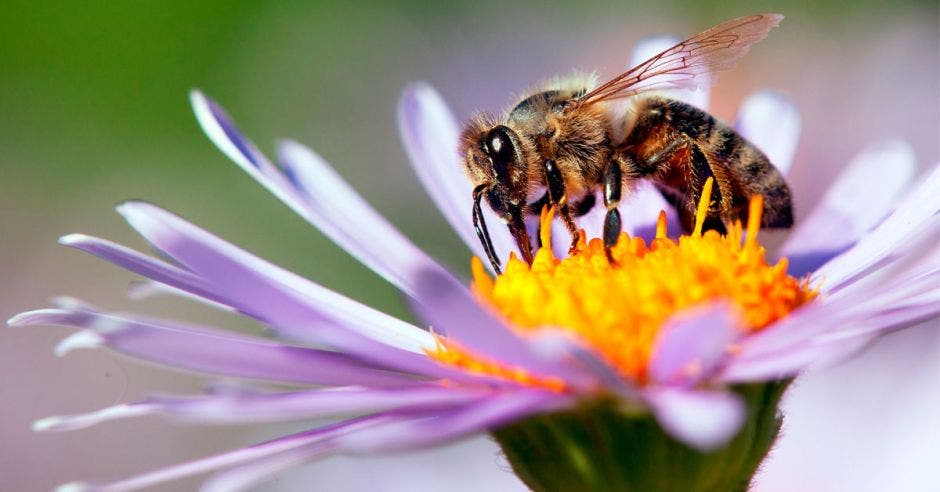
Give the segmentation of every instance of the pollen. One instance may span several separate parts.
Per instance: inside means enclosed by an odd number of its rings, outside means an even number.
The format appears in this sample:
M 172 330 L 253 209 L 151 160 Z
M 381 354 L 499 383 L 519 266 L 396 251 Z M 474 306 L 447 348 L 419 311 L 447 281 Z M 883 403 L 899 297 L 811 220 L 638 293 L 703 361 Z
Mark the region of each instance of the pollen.
M 746 229 L 739 221 L 729 225 L 727 235 L 702 230 L 711 188 L 711 178 L 705 185 L 692 234 L 673 239 L 666 236 L 666 214 L 659 213 L 655 238 L 648 243 L 641 238 L 622 233 L 612 252 L 613 263 L 608 260 L 601 239 L 586 240 L 583 230 L 575 253 L 559 260 L 548 246 L 538 251 L 531 266 L 511 254 L 503 274 L 492 279 L 477 257 L 472 260 L 473 290 L 481 301 L 503 316 L 514 330 L 525 336 L 547 327 L 570 331 L 626 378 L 641 384 L 645 381 L 653 347 L 661 328 L 670 317 L 687 308 L 712 301 L 725 300 L 738 309 L 745 331 L 757 332 L 815 297 L 817 293 L 808 284 L 787 274 L 787 261 L 784 257 L 775 264 L 767 264 L 764 249 L 757 240 L 763 206 L 760 195 L 751 199 Z M 542 378 L 475 357 L 441 336 L 436 347 L 429 355 L 441 362 L 476 372 L 512 379 L 523 384 L 559 389 L 559 382 Z M 553 211 L 545 209 L 540 219 L 542 244 L 551 244 L 550 234 Z

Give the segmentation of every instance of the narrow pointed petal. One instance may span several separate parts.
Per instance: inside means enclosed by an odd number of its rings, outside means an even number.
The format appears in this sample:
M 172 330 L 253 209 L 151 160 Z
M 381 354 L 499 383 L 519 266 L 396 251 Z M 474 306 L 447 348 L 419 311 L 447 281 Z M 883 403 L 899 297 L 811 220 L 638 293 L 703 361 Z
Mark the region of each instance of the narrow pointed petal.
M 391 372 L 371 367 L 357 359 L 341 353 L 286 345 L 258 338 L 243 336 L 227 332 L 162 320 L 138 319 L 81 310 L 46 309 L 21 314 L 8 321 L 11 326 L 57 325 L 84 329 L 63 341 L 57 349 L 58 356 L 78 348 L 93 348 L 105 346 L 122 353 L 145 360 L 178 368 L 226 376 L 260 379 L 284 382 L 335 386 L 355 384 L 381 386 L 410 384 L 415 380 L 413 375 Z
M 334 451 L 335 445 L 329 442 L 321 442 L 289 450 L 263 458 L 214 474 L 200 486 L 199 492 L 238 492 L 248 490 L 253 486 L 262 482 L 277 473 L 309 462 L 329 454 Z
M 244 136 L 227 113 L 219 104 L 205 96 L 201 91 L 194 90 L 190 91 L 190 101 L 198 123 L 210 140 L 228 157 L 268 187 L 267 183 L 258 177 L 276 178 L 279 174 L 275 166 L 265 157 L 251 141 Z M 276 195 L 280 192 L 272 189 Z
M 660 35 L 644 37 L 637 42 L 630 59 L 629 68 L 634 67 L 683 41 L 677 37 Z M 689 89 L 675 89 L 662 92 L 704 110 L 708 110 L 710 92 L 707 81 L 702 81 L 701 86 L 705 88 Z M 699 75 L 696 79 L 705 79 L 706 75 Z
M 290 287 L 302 290 L 305 297 L 300 301 L 294 297 L 280 302 L 293 302 L 294 313 L 308 313 L 298 318 L 298 329 L 288 330 L 285 334 L 298 339 L 340 347 L 367 360 L 409 372 L 419 372 L 427 374 L 442 374 L 442 368 L 426 359 L 420 352 L 425 343 L 432 345 L 434 340 L 420 341 L 428 334 L 417 328 L 271 265 L 261 264 L 273 269 L 271 273 L 284 273 L 280 279 L 291 281 L 291 286 L 280 286 L 288 291 L 295 292 Z M 284 320 L 284 313 L 272 312 L 271 305 L 263 302 L 267 297 L 278 298 L 277 292 L 258 290 L 266 284 L 245 284 L 254 286 L 251 291 L 241 292 L 229 282 L 235 277 L 224 277 L 218 288 L 189 272 L 124 247 L 101 239 L 75 235 L 64 237 L 62 243 L 82 250 L 135 272 L 219 304 L 226 305 L 261 321 L 275 324 L 274 328 L 292 328 L 296 325 L 276 325 Z M 408 340 L 409 334 L 418 334 L 418 344 Z M 362 333 L 376 337 L 376 342 L 358 333 Z M 408 353 L 394 350 L 396 345 L 401 349 L 410 349 Z
M 251 280 L 226 275 L 224 270 L 215 272 L 221 275 L 218 285 L 213 285 L 189 272 L 146 256 L 122 246 L 98 239 L 72 235 L 62 239 L 64 244 L 83 250 L 135 272 L 232 308 L 271 325 L 283 335 L 292 338 L 339 348 L 362 359 L 397 370 L 429 375 L 441 375 L 459 372 L 441 367 L 425 357 L 422 348 L 434 344 L 429 334 L 418 328 L 375 310 L 265 262 L 227 243 L 230 252 L 243 254 L 254 261 L 257 270 L 227 258 L 222 259 L 234 267 L 229 274 L 242 274 Z M 276 311 L 266 301 L 269 297 L 291 307 L 291 311 Z M 158 227 L 163 233 L 172 232 Z M 242 284 L 232 283 L 237 278 Z M 169 234 L 171 241 L 175 234 Z
M 191 91 L 191 102 L 198 122 L 211 141 L 229 158 L 289 207 L 370 268 L 408 294 L 414 289 L 408 273 L 417 264 L 425 268 L 440 267 L 403 236 L 363 200 L 333 171 L 321 171 L 327 165 L 309 151 L 301 153 L 295 145 L 288 154 L 287 170 L 289 174 L 285 175 L 264 156 L 251 141 L 244 136 L 221 106 L 198 91 Z M 338 194 L 335 189 L 324 195 L 313 196 L 312 192 L 320 193 L 322 188 L 306 189 L 318 179 L 322 179 L 344 191 Z M 387 250 L 398 251 L 402 258 L 391 258 L 383 253 Z M 389 234 L 381 241 L 374 241 L 374 236 L 384 232 Z
M 773 165 L 785 176 L 789 173 L 797 149 L 801 128 L 801 118 L 796 106 L 788 97 L 773 91 L 760 91 L 748 97 L 739 110 L 734 126 L 739 133 L 765 153 Z
M 920 322 L 936 318 L 940 312 L 940 292 L 935 288 L 940 282 L 940 267 L 935 267 L 928 272 L 895 279 L 888 283 L 874 283 L 867 289 L 860 289 L 850 295 L 839 295 L 800 312 L 743 342 L 737 355 L 729 364 L 729 368 L 739 371 L 732 366 L 767 365 L 779 359 L 783 365 L 809 357 L 801 352 L 831 354 L 825 359 L 838 359 L 840 354 L 853 352 L 855 346 L 888 332 L 913 326 Z M 847 289 L 837 294 L 844 294 Z
M 220 302 L 220 297 L 213 293 L 207 284 L 191 272 L 165 262 L 140 253 L 125 246 L 103 239 L 81 234 L 69 234 L 59 239 L 59 244 L 80 250 L 133 272 L 162 283 L 185 290 L 193 294 L 213 301 Z
M 670 387 L 660 387 L 647 390 L 645 396 L 655 416 L 665 431 L 677 439 L 703 452 L 712 450 L 724 444 L 738 432 L 746 416 L 746 407 L 738 396 L 730 393 L 706 390 L 685 389 Z
M 160 296 L 173 296 L 200 303 L 218 310 L 226 312 L 238 312 L 231 306 L 213 301 L 176 287 L 150 280 L 132 282 L 129 286 L 127 293 L 128 298 L 135 300 L 142 300 Z
M 875 336 L 860 336 L 834 342 L 810 342 L 787 348 L 771 354 L 732 358 L 716 379 L 723 383 L 732 384 L 775 380 L 793 377 L 810 368 L 828 365 L 839 361 L 857 352 L 869 344 Z
M 156 206 L 141 202 L 129 202 L 119 206 L 119 211 L 138 232 L 157 248 L 199 275 L 212 285 L 214 291 L 230 299 L 238 299 L 249 312 L 260 314 L 265 320 L 288 335 L 308 339 L 322 336 L 322 342 L 334 345 L 338 343 L 353 343 L 362 338 L 378 340 L 415 353 L 433 345 L 433 340 L 427 332 L 333 292 L 249 253 Z M 320 334 L 310 329 L 311 324 L 321 325 Z
M 492 392 L 486 389 L 458 388 L 430 385 L 416 386 L 411 382 L 412 386 L 386 389 L 348 387 L 281 393 L 245 392 L 182 397 L 176 396 L 154 396 L 138 402 L 122 404 L 83 414 L 47 417 L 34 423 L 33 431 L 72 431 L 119 419 L 153 415 L 161 415 L 183 422 L 205 424 L 237 424 L 293 421 L 337 416 L 371 414 L 382 411 L 409 412 L 436 412 L 470 404 L 492 396 Z
M 108 421 L 150 415 L 158 411 L 158 406 L 147 402 L 138 402 L 116 405 L 93 412 L 75 415 L 47 417 L 34 422 L 31 429 L 36 432 L 59 431 L 69 431 L 87 428 Z
M 387 420 L 387 416 L 377 415 L 354 419 L 280 438 L 260 444 L 168 467 L 127 479 L 108 483 L 74 483 L 63 486 L 60 490 L 78 490 L 92 492 L 122 492 L 136 490 L 162 483 L 211 471 L 252 462 L 324 441 L 346 433 L 360 430 Z
M 410 241 L 370 205 L 337 173 L 319 156 L 307 147 L 292 141 L 285 141 L 279 146 L 278 161 L 284 168 L 296 189 L 302 196 L 306 208 L 314 219 L 314 224 L 345 250 L 395 285 L 406 294 L 413 296 L 415 291 L 415 272 L 422 269 L 435 268 L 443 270 L 440 265 Z
M 584 369 L 596 381 L 596 385 L 617 396 L 624 401 L 636 403 L 641 402 L 638 390 L 634 384 L 626 379 L 604 359 L 598 355 L 575 336 L 563 330 L 544 327 L 530 339 L 530 343 L 537 352 L 543 354 L 553 360 L 571 360 Z M 584 388 L 589 390 L 597 388 Z
M 940 279 L 940 267 L 934 266 L 925 272 L 919 269 L 920 250 L 916 250 L 907 256 L 914 258 L 910 273 L 904 273 L 905 265 L 900 265 L 897 273 L 883 275 L 892 280 L 885 282 L 876 281 L 857 289 L 853 285 L 818 303 L 807 307 L 742 342 L 736 356 L 730 357 L 719 380 L 733 382 L 791 376 L 809 366 L 835 362 L 855 352 L 875 337 L 890 331 L 912 326 L 919 322 L 935 318 L 940 312 L 940 296 L 936 288 Z M 934 252 L 934 257 L 940 257 L 939 249 Z M 936 239 L 923 240 L 928 245 Z
M 441 276 L 433 271 L 428 271 L 422 277 L 419 299 L 424 301 L 414 306 L 416 313 L 436 331 L 447 336 L 474 353 L 505 365 L 524 369 L 534 374 L 561 378 L 571 384 L 582 387 L 591 386 L 594 380 L 592 376 L 563 360 L 556 359 L 539 352 L 533 344 L 517 335 L 500 319 L 480 304 L 466 287 L 458 283 L 448 276 Z
M 728 304 L 723 303 L 689 310 L 675 316 L 665 323 L 654 345 L 649 368 L 649 373 L 652 381 L 663 384 L 693 386 L 703 379 L 708 378 L 727 355 L 730 346 L 744 333 L 741 322 Z
M 923 228 L 926 222 L 940 211 L 940 193 L 936 193 L 940 186 L 940 166 L 937 166 L 924 177 L 912 191 L 908 193 L 892 214 L 872 231 L 861 239 L 854 247 L 830 261 L 813 274 L 815 279 L 824 279 L 824 289 L 829 293 L 845 286 L 859 273 L 867 270 L 892 253 L 901 243 L 910 239 L 911 234 Z
M 381 411 L 412 412 L 440 411 L 469 404 L 491 396 L 494 391 L 483 388 L 450 387 L 434 384 L 416 385 L 412 382 L 409 386 L 386 388 L 348 387 L 310 390 L 284 393 L 252 393 L 224 394 L 195 397 L 150 397 L 145 402 L 156 406 L 156 411 L 167 416 L 191 422 L 219 424 L 252 423 L 320 418 L 332 416 L 374 413 Z
M 891 140 L 874 145 L 860 154 L 839 176 L 810 215 L 800 222 L 781 249 L 780 255 L 790 257 L 795 276 L 810 272 L 822 264 L 817 262 L 827 259 L 822 253 L 838 254 L 848 248 L 883 219 L 908 187 L 913 176 L 916 165 L 913 149 L 906 142 Z
M 464 174 L 460 158 L 457 154 L 458 132 L 457 122 L 439 94 L 427 84 L 419 83 L 409 86 L 405 91 L 398 105 L 398 119 L 402 142 L 415 172 L 426 190 L 445 218 L 477 257 L 487 258 L 472 227 L 472 185 Z M 483 212 L 496 253 L 504 260 L 510 251 L 516 251 L 513 241 L 503 222 L 484 205 Z
M 521 391 L 487 399 L 460 409 L 394 420 L 350 432 L 331 440 L 289 450 L 218 474 L 205 483 L 200 492 L 223 492 L 243 490 L 282 470 L 334 453 L 361 453 L 384 452 L 415 449 L 439 444 L 496 428 L 531 414 L 562 409 L 572 404 L 568 398 L 542 392 Z
M 458 409 L 437 413 L 424 418 L 394 421 L 374 427 L 367 432 L 349 433 L 336 439 L 337 446 L 345 452 L 364 453 L 384 451 L 414 449 L 453 440 L 471 434 L 483 432 L 497 428 L 510 422 L 533 414 L 554 411 L 569 407 L 573 402 L 572 397 L 552 392 L 530 389 L 523 389 L 494 395 Z

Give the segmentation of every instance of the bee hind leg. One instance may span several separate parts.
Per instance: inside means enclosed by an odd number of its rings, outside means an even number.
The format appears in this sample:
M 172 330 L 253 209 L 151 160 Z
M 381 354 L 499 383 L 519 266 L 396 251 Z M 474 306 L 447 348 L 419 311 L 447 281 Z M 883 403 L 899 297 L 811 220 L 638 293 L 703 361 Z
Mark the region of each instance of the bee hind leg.
M 672 164 L 686 170 L 685 182 L 667 187 L 657 182 L 657 187 L 663 196 L 677 211 L 684 230 L 691 233 L 694 228 L 696 207 L 700 199 L 702 190 L 708 178 L 714 179 L 715 185 L 712 190 L 702 231 L 715 230 L 721 234 L 726 234 L 726 228 L 720 214 L 725 209 L 723 189 L 726 179 L 723 175 L 717 175 L 701 147 L 686 134 L 680 132 L 678 136 L 664 146 L 660 151 L 648 156 L 635 156 L 642 174 L 649 176 Z M 683 150 L 687 151 L 679 157 L 677 162 L 676 153 Z
M 575 218 L 584 216 L 593 209 L 596 203 L 596 197 L 594 193 L 587 193 L 582 199 L 570 205 L 570 210 Z M 549 196 L 547 191 L 540 199 L 527 205 L 527 214 L 536 216 L 540 215 L 543 207 L 550 204 Z M 543 246 L 541 243 L 541 224 L 539 221 L 536 234 L 537 238 L 536 241 L 539 248 Z

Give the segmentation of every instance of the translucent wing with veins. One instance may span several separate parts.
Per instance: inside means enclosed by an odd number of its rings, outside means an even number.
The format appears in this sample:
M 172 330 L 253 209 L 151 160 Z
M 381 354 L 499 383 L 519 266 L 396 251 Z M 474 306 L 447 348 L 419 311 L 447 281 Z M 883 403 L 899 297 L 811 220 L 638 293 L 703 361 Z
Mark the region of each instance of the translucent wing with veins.
M 666 50 L 610 80 L 580 98 L 577 104 L 586 105 L 611 100 L 627 98 L 647 91 L 677 88 L 693 88 L 710 83 L 714 77 L 700 77 L 732 68 L 737 60 L 747 53 L 751 45 L 765 38 L 771 29 L 777 26 L 784 16 L 767 13 L 738 18 L 713 27 Z

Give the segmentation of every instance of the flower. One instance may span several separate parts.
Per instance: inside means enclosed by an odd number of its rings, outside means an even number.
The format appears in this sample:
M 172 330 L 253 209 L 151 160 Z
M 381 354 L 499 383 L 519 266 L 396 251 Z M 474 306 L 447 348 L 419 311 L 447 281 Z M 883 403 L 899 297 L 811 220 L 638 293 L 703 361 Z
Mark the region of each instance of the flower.
M 671 220 L 661 197 L 642 187 L 623 212 L 627 232 L 615 250 L 616 266 L 612 268 L 597 244 L 585 240 L 598 230 L 595 216 L 581 222 L 588 232 L 573 258 L 543 247 L 531 268 L 511 258 L 503 275 L 494 279 L 475 261 L 473 290 L 428 256 L 381 217 L 314 153 L 296 142 L 283 142 L 276 167 L 239 130 L 220 106 L 196 91 L 190 95 L 199 124 L 219 149 L 295 211 L 407 295 L 426 329 L 390 317 L 269 263 L 152 204 L 134 201 L 121 204 L 117 210 L 167 261 L 104 240 L 78 234 L 62 237 L 62 244 L 83 250 L 152 280 L 136 293 L 167 292 L 193 298 L 264 322 L 281 341 L 246 336 L 175 321 L 108 313 L 78 301 L 14 316 L 10 326 L 62 325 L 81 329 L 58 344 L 57 353 L 103 346 L 145 360 L 204 373 L 300 385 L 302 389 L 241 388 L 194 397 L 154 397 L 82 415 L 46 418 L 35 423 L 36 430 L 72 430 L 119 418 L 156 414 L 194 422 L 264 422 L 348 415 L 357 416 L 253 446 L 108 484 L 69 484 L 68 490 L 129 490 L 197 473 L 227 468 L 206 482 L 206 491 L 242 488 L 284 468 L 334 453 L 364 453 L 431 446 L 476 433 L 493 432 L 520 476 L 533 488 L 550 491 L 541 474 L 556 473 L 554 487 L 592 483 L 605 457 L 638 456 L 651 449 L 682 457 L 691 477 L 663 477 L 654 465 L 630 479 L 727 484 L 749 479 L 777 435 L 776 402 L 789 380 L 808 366 L 845 357 L 888 330 L 901 328 L 939 313 L 940 250 L 937 246 L 940 170 L 932 171 L 888 213 L 905 188 L 912 166 L 902 143 L 888 143 L 867 152 L 851 165 L 814 212 L 794 230 L 772 262 L 757 240 L 756 223 L 734 226 L 727 237 L 698 232 L 680 238 L 666 233 Z M 439 96 L 425 85 L 408 89 L 399 110 L 404 142 L 418 175 L 449 222 L 478 258 L 484 256 L 469 221 L 470 186 L 461 174 L 454 151 L 458 126 Z M 794 109 L 781 97 L 763 92 L 747 101 L 737 129 L 764 149 L 782 170 L 790 164 L 799 123 Z M 600 428 L 621 453 L 570 445 L 583 431 L 586 419 Z M 500 227 L 490 230 L 496 251 L 512 251 L 512 238 Z M 551 212 L 543 214 L 543 244 L 551 245 Z M 593 282 L 580 297 L 574 293 L 577 283 Z M 867 189 L 863 203 L 845 198 Z

